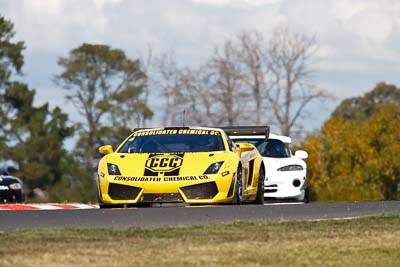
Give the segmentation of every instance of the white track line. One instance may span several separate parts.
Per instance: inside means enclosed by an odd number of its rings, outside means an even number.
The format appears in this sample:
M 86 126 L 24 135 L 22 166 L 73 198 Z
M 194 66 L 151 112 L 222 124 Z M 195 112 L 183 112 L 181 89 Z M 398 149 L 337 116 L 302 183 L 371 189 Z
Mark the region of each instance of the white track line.
M 300 202 L 283 202 L 279 203 L 264 203 L 265 206 L 269 206 L 282 205 L 303 205 L 306 203 Z
M 33 204 L 0 204 L 0 211 L 3 210 L 51 210 L 72 209 L 91 209 L 98 208 L 100 207 L 96 204 L 87 204 L 75 203 L 71 204 L 63 203 L 37 203 Z

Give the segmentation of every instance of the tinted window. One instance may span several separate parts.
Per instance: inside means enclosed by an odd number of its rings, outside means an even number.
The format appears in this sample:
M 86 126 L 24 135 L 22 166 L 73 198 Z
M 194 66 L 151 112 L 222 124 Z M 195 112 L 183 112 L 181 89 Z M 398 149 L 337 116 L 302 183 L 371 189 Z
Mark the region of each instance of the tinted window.
M 262 156 L 266 157 L 281 158 L 285 158 L 290 157 L 290 153 L 287 147 L 282 141 L 275 139 L 267 139 L 269 140 L 261 139 L 256 139 L 246 138 L 244 139 L 234 139 L 235 142 L 244 142 L 252 144 L 257 148 Z
M 8 176 L 9 174 L 7 170 L 8 169 L 2 168 L 0 168 L 0 175 Z
M 168 152 L 166 153 L 179 152 L 200 152 L 221 151 L 225 150 L 221 136 L 221 135 L 188 134 L 187 134 L 168 134 L 164 135 L 135 136 L 128 140 L 118 152 L 123 153 L 161 153 Z

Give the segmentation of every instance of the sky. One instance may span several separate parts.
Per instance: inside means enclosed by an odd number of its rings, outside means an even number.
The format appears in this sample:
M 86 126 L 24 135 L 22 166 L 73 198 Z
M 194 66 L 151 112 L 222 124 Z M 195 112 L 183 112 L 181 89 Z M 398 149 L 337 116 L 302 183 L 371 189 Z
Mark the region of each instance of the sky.
M 62 72 L 57 63 L 58 58 L 68 56 L 68 52 L 84 43 L 100 43 L 124 50 L 129 57 L 134 58 L 143 57 L 151 46 L 154 54 L 173 53 L 180 65 L 198 66 L 210 56 L 215 46 L 242 30 L 258 30 L 268 39 L 276 27 L 283 26 L 297 33 L 316 37 L 318 47 L 311 65 L 314 72 L 314 81 L 322 88 L 336 96 L 336 100 L 324 104 L 318 103 L 311 105 L 309 109 L 311 116 L 303 122 L 306 130 L 311 131 L 320 127 L 341 100 L 351 97 L 360 96 L 373 89 L 376 84 L 382 81 L 400 86 L 400 1 L 396 0 L 140 0 L 0 0 L 0 14 L 14 23 L 15 40 L 25 42 L 25 64 L 23 70 L 24 75 L 20 79 L 36 90 L 36 104 L 49 102 L 51 106 L 61 106 L 74 122 L 80 119 L 72 104 L 65 101 L 65 92 L 53 82 L 53 76 Z M 153 124 L 158 124 L 157 117 Z

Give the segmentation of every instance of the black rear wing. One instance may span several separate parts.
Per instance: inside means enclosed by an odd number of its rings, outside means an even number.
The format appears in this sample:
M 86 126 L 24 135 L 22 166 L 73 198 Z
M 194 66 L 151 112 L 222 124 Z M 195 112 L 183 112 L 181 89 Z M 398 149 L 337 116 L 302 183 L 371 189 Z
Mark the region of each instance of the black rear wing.
M 269 133 L 270 129 L 269 126 L 231 126 L 229 127 L 221 127 L 221 129 L 223 129 L 227 135 L 231 136 L 250 135 L 265 135 L 267 140 L 269 137 Z

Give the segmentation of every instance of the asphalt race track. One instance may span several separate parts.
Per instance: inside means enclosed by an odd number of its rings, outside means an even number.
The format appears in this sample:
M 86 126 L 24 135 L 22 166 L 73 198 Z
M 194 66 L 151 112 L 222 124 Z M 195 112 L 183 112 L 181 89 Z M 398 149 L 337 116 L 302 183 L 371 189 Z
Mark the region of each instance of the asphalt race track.
M 239 221 L 280 220 L 318 220 L 338 218 L 350 218 L 375 214 L 400 213 L 400 201 L 384 201 L 380 202 L 323 203 L 295 204 L 281 204 L 275 203 L 267 205 L 243 205 L 239 206 L 229 205 L 184 207 L 186 206 L 159 206 L 147 208 L 112 209 L 70 209 L 48 210 L 0 210 L 0 231 L 9 231 L 21 229 L 60 227 L 144 227 L 190 225 L 215 224 Z

